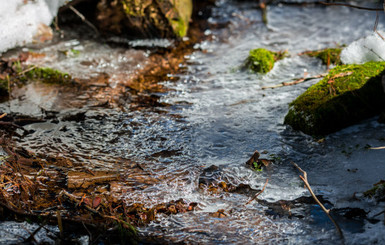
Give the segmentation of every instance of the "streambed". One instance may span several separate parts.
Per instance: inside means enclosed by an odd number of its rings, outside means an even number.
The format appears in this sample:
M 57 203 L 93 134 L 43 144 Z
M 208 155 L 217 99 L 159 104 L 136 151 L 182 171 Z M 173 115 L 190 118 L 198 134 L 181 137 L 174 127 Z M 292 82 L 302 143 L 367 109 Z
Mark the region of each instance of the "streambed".
M 343 208 L 364 208 L 369 218 L 384 209 L 384 205 L 362 197 L 361 193 L 383 178 L 385 170 L 385 152 L 381 150 L 369 150 L 367 146 L 385 146 L 385 126 L 373 118 L 328 136 L 320 141 L 289 128 L 282 123 L 290 102 L 318 80 L 313 80 L 299 85 L 263 90 L 263 87 L 302 77 L 307 73 L 311 76 L 323 73 L 328 69 L 317 59 L 296 55 L 297 53 L 349 43 L 370 33 L 375 19 L 375 14 L 343 7 L 293 6 L 275 5 L 268 8 L 268 26 L 261 23 L 261 14 L 252 3 L 237 3 L 229 1 L 219 1 L 209 21 L 213 28 L 206 30 L 207 40 L 195 45 L 195 51 L 187 57 L 187 64 L 183 73 L 174 75 L 179 79 L 161 83 L 164 89 L 151 93 L 157 100 L 156 106 L 132 106 L 130 98 L 117 99 L 121 108 L 105 108 L 102 95 L 89 97 L 79 93 L 75 99 L 59 93 L 53 88 L 44 100 L 39 85 L 29 85 L 12 100 L 1 105 L 6 112 L 17 112 L 37 117 L 39 113 L 55 112 L 57 121 L 48 120 L 23 126 L 30 132 L 17 140 L 18 144 L 34 152 L 64 157 L 86 165 L 93 170 L 116 170 L 132 179 L 131 185 L 122 186 L 126 191 L 118 197 L 128 203 L 142 203 L 148 206 L 180 199 L 199 204 L 194 212 L 171 215 L 160 214 L 156 221 L 139 228 L 141 237 L 152 237 L 167 242 L 238 244 L 322 244 L 339 243 L 339 238 L 334 227 L 318 206 L 308 202 L 301 202 L 291 209 L 273 208 L 281 200 L 289 201 L 309 196 L 298 176 L 299 172 L 289 163 L 293 160 L 308 172 L 310 182 L 317 195 L 321 195 L 328 205 L 342 212 L 335 215 L 345 234 L 346 244 L 380 243 L 385 241 L 383 217 L 376 222 L 357 217 L 347 219 L 344 215 Z M 127 50 L 76 40 L 70 42 L 71 49 L 81 49 L 80 56 L 50 64 L 52 67 L 82 76 L 91 73 L 107 73 L 111 79 L 107 87 L 118 87 L 122 76 L 130 76 L 137 65 L 136 61 L 145 62 L 148 57 L 145 51 Z M 288 50 L 291 56 L 277 63 L 268 75 L 255 75 L 239 69 L 251 48 L 264 47 L 275 51 Z M 213 193 L 199 186 L 202 179 L 210 179 L 214 182 L 224 181 L 234 186 L 247 185 L 246 191 Z M 261 172 L 252 171 L 244 164 L 256 149 L 262 152 L 263 157 L 276 159 L 271 167 Z M 245 205 L 265 183 L 269 179 L 266 189 L 258 198 L 272 204 L 254 201 Z M 72 70 L 73 64 L 87 58 L 90 63 L 84 63 L 85 69 Z M 14 222 L 0 224 L 0 234 L 14 227 Z M 101 79 L 93 85 L 99 89 L 104 86 Z M 212 171 L 204 171 L 212 165 L 219 167 Z M 379 29 L 383 29 L 384 18 L 380 18 Z M 224 216 L 215 215 L 220 209 Z

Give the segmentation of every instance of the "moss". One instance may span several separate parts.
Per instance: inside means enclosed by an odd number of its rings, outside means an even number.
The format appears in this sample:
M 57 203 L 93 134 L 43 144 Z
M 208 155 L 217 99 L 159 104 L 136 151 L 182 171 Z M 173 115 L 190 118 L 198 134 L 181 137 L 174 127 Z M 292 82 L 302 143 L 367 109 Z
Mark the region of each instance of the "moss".
M 270 71 L 273 67 L 275 62 L 274 55 L 274 53 L 268 50 L 261 48 L 256 49 L 250 50 L 249 55 L 246 61 L 246 66 L 253 71 L 259 73 L 266 73 Z
M 361 120 L 378 114 L 384 109 L 385 101 L 385 95 L 381 81 L 381 77 L 384 73 L 385 66 L 385 62 L 370 62 L 360 65 L 344 65 L 338 66 L 331 70 L 327 76 L 319 82 L 311 87 L 304 93 L 291 103 L 289 111 L 285 118 L 284 123 L 290 125 L 295 129 L 299 130 L 311 135 L 324 135 L 338 130 L 342 128 L 353 124 Z
M 61 72 L 57 70 L 49 68 L 35 68 L 25 73 L 25 75 L 27 78 L 41 81 L 45 83 L 65 84 L 71 82 L 71 77 L 69 74 Z
M 321 59 L 323 64 L 328 65 L 332 64 L 335 65 L 340 65 L 341 63 L 340 56 L 342 49 L 340 48 L 326 48 L 328 49 L 324 49 L 315 51 L 304 52 L 306 53 L 303 53 L 311 57 L 315 57 Z
M 385 200 L 385 181 L 383 180 L 381 180 L 381 181 L 375 184 L 374 183 L 374 187 L 368 190 L 363 193 L 365 197 L 374 198 L 378 201 L 382 201 Z
M 8 95 L 9 83 L 9 77 L 8 77 L 4 79 L 0 79 L 0 96 L 3 96 Z

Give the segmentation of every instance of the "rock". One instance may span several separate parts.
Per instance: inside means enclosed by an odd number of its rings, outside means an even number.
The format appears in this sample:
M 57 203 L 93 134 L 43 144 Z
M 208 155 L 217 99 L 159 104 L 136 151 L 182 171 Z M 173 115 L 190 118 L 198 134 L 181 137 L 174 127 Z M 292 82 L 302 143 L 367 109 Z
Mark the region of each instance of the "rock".
M 146 0 L 142 1 L 136 0 L 102 0 L 97 4 L 98 12 L 97 17 L 100 30 L 107 32 L 111 32 L 117 34 L 127 34 L 131 36 L 150 37 L 159 37 L 163 38 L 168 37 L 181 37 L 186 36 L 192 11 L 192 0 Z
M 268 166 L 271 165 L 272 161 L 267 159 L 264 159 L 260 158 L 260 153 L 257 151 L 255 151 L 251 157 L 246 163 L 246 165 L 257 171 L 262 171 L 263 168 Z
M 289 111 L 284 120 L 284 123 L 290 125 L 293 129 L 298 130 L 310 135 L 323 135 L 331 133 L 370 117 L 380 113 L 384 109 L 385 103 L 385 95 L 382 83 L 382 75 L 384 74 L 385 62 L 368 62 L 361 65 L 354 64 L 338 66 L 331 70 L 327 76 L 319 82 L 311 87 L 304 93 L 292 102 L 290 105 Z

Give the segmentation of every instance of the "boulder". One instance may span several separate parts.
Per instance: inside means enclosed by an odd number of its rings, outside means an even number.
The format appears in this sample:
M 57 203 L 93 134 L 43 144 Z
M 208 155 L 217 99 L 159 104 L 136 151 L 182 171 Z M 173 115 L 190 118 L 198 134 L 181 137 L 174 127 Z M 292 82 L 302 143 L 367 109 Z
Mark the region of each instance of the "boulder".
M 98 10 L 97 19 L 101 30 L 105 32 L 109 32 L 121 35 L 121 34 L 125 34 L 136 37 L 156 38 L 175 37 L 181 37 L 186 36 L 192 11 L 192 0 L 100 0 L 97 6 Z
M 382 78 L 384 74 L 385 62 L 368 62 L 361 65 L 354 64 L 338 66 L 331 70 L 328 75 L 319 82 L 311 87 L 291 103 L 289 110 L 283 122 L 289 125 L 294 129 L 299 130 L 310 135 L 325 135 L 336 131 L 365 119 L 381 113 L 385 107 L 385 95 L 382 83 Z

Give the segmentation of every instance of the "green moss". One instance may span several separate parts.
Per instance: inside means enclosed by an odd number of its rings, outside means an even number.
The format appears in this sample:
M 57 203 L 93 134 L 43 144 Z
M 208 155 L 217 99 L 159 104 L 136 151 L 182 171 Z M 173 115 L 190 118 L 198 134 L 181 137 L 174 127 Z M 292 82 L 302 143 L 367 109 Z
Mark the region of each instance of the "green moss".
M 378 201 L 382 201 L 385 200 L 385 181 L 383 180 L 379 182 L 375 184 L 374 183 L 374 187 L 368 190 L 363 193 L 365 197 L 374 198 Z
M 305 133 L 313 135 L 322 135 L 330 133 L 355 123 L 361 120 L 377 114 L 383 110 L 385 103 L 385 95 L 381 81 L 381 77 L 385 68 L 385 62 L 369 62 L 361 65 L 344 65 L 338 66 L 331 70 L 327 76 L 319 82 L 311 87 L 304 93 L 291 103 L 289 111 L 285 118 L 284 123 L 290 125 L 295 129 L 301 130 Z
M 311 57 L 315 57 L 321 59 L 323 64 L 327 65 L 334 64 L 332 65 L 337 65 L 341 64 L 340 57 L 340 56 L 342 49 L 340 48 L 329 48 L 325 49 L 314 51 L 305 52 L 305 54 Z
M 249 55 L 246 61 L 246 66 L 253 71 L 259 73 L 266 73 L 270 71 L 273 67 L 275 62 L 274 55 L 274 53 L 268 50 L 261 48 L 256 49 L 250 50 Z
M 34 68 L 29 71 L 25 72 L 25 75 L 27 78 L 41 81 L 45 83 L 65 84 L 71 82 L 71 77 L 69 74 L 61 72 L 60 71 L 49 68 Z
M 9 83 L 9 77 L 5 78 L 7 79 L 0 79 L 0 96 L 3 96 L 8 95 Z

